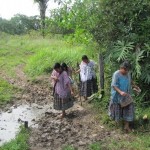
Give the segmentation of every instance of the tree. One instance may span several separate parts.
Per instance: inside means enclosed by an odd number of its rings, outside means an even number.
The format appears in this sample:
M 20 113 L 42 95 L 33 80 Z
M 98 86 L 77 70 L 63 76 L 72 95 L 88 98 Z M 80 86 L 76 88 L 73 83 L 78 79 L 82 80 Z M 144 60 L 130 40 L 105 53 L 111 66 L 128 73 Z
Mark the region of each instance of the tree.
M 134 79 L 140 84 L 143 91 L 147 93 L 144 99 L 150 99 L 150 91 L 149 87 L 150 83 L 150 67 L 149 63 L 150 59 L 150 27 L 149 29 L 150 23 L 150 2 L 147 0 L 132 0 L 128 1 L 114 0 L 75 0 L 72 6 L 63 4 L 59 10 L 58 8 L 52 16 L 53 22 L 60 28 L 58 29 L 68 30 L 68 29 L 73 31 L 74 36 L 78 35 L 80 39 L 81 38 L 85 38 L 87 33 L 92 35 L 93 39 L 98 45 L 100 52 L 105 56 L 105 60 L 110 58 L 108 62 L 111 68 L 109 74 L 112 74 L 113 68 L 117 68 L 120 63 L 126 59 L 130 60 L 132 64 L 132 74 Z M 82 33 L 85 35 L 82 37 Z
M 18 14 L 16 14 L 16 15 L 9 20 L 8 20 L 1 18 L 0 19 L 0 31 L 5 32 L 11 34 L 16 34 L 20 35 L 21 34 L 25 34 L 29 32 L 31 30 L 37 30 L 39 25 L 39 20 L 37 16 L 35 16 L 29 17 L 24 15 Z
M 49 0 L 34 0 L 35 3 L 38 3 L 40 11 L 41 22 L 42 26 L 42 32 L 43 38 L 45 35 L 45 31 L 44 33 L 45 29 L 45 18 L 46 14 L 45 16 L 46 12 L 47 6 Z
M 150 64 L 149 66 L 150 59 L 150 30 L 149 25 L 150 27 L 150 2 L 146 0 L 132 0 L 128 1 L 112 0 L 101 0 L 99 3 L 97 13 L 97 18 L 95 23 L 93 27 L 89 29 L 91 33 L 99 45 L 103 45 L 106 49 L 105 55 L 109 58 L 109 63 L 111 60 L 113 65 L 114 63 L 116 68 L 122 61 L 128 59 L 132 64 L 132 75 L 133 77 L 141 87 L 144 93 L 146 93 L 142 101 L 148 101 L 150 97 L 150 88 L 149 90 L 150 83 Z

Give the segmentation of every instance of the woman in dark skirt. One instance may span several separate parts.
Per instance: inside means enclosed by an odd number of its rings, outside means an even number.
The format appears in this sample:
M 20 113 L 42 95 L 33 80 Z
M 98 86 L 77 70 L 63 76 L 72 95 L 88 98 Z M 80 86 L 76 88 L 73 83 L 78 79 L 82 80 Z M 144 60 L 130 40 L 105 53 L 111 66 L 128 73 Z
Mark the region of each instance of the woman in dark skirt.
M 80 89 L 81 87 L 80 91 L 81 96 L 84 96 L 84 98 L 86 101 L 88 96 L 89 97 L 94 93 L 98 92 L 98 88 L 96 74 L 94 69 L 95 65 L 95 62 L 91 60 L 90 61 L 86 55 L 83 55 L 82 57 L 82 61 L 80 65 L 80 68 L 77 72 L 77 73 L 80 72 L 80 76 L 81 82 Z
M 109 114 L 111 118 L 117 122 L 121 120 L 123 120 L 125 124 L 124 129 L 128 132 L 132 131 L 131 130 L 129 126 L 129 122 L 132 122 L 134 118 L 134 107 L 133 102 L 132 102 L 126 106 L 125 107 L 121 107 L 121 101 L 123 101 L 125 97 L 131 94 L 131 84 L 135 89 L 139 90 L 139 87 L 135 85 L 131 82 L 131 77 L 129 73 L 130 66 L 129 62 L 126 61 L 122 63 L 119 70 L 118 70 L 113 74 L 111 86 L 111 98 L 109 108 Z
M 61 117 L 63 118 L 66 114 L 65 110 L 66 110 L 72 107 L 73 106 L 73 102 L 72 95 L 73 94 L 70 81 L 69 77 L 66 71 L 63 70 L 63 67 L 59 67 L 61 68 L 57 68 L 56 70 L 59 74 L 59 75 L 56 80 L 56 82 L 54 88 L 54 109 L 59 110 L 63 111 L 62 112 Z

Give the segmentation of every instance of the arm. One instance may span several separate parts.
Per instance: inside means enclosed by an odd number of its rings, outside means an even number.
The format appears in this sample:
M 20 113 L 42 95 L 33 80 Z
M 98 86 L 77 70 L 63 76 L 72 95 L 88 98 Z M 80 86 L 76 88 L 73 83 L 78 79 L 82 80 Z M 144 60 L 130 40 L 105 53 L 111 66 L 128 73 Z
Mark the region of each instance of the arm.
M 138 92 L 139 94 L 141 91 L 141 89 L 136 85 L 134 81 L 131 81 L 132 86 L 134 91 Z
M 80 71 L 80 69 L 79 68 L 76 72 L 75 70 L 75 73 L 79 73 Z
M 116 71 L 113 75 L 112 80 L 111 86 L 112 86 L 114 90 L 118 92 L 121 96 L 126 96 L 127 94 L 127 93 L 120 90 L 119 85 L 119 77 L 117 72 Z
M 73 91 L 71 86 L 72 85 L 68 84 L 69 90 L 71 91 L 71 95 L 73 95 Z
M 128 94 L 124 92 L 119 89 L 118 87 L 114 86 L 112 87 L 122 96 L 126 96 Z
M 58 78 L 57 77 L 53 75 L 53 76 L 50 77 L 56 81 L 58 81 Z
M 51 79 L 55 81 L 58 81 L 58 77 L 56 76 L 58 76 L 55 70 L 54 69 L 51 75 Z
M 73 93 L 73 92 L 70 82 L 69 77 L 67 73 L 68 72 L 63 72 L 63 77 L 64 75 L 63 79 L 64 77 L 64 83 L 66 87 L 68 87 L 72 95 Z

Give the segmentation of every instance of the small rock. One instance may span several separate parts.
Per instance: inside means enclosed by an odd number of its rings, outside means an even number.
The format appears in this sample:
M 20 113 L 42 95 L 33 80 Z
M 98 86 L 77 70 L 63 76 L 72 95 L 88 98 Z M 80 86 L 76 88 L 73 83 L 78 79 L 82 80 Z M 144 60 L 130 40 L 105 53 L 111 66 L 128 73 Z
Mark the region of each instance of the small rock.
M 17 105 L 13 105 L 13 108 L 17 108 Z
M 43 109 L 43 107 L 41 106 L 37 106 L 37 109 Z
M 6 112 L 8 113 L 12 113 L 12 110 L 11 109 Z
M 35 120 L 36 119 L 32 119 L 33 123 Z
M 77 144 L 79 144 L 79 146 L 83 146 L 86 145 L 86 142 L 81 141 Z

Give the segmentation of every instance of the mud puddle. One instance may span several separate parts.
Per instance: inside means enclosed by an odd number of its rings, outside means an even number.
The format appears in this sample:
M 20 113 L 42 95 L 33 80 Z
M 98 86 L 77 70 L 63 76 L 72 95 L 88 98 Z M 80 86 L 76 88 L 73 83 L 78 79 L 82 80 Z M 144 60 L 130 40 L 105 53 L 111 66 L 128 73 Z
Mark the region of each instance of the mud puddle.
M 31 106 L 27 104 L 23 104 L 19 106 L 13 106 L 8 110 L 5 112 L 0 112 L 0 146 L 6 142 L 8 142 L 12 139 L 14 139 L 19 130 L 20 125 L 24 125 L 25 120 L 26 121 L 28 122 L 28 126 L 31 127 L 37 128 L 38 126 L 37 121 L 44 116 L 46 111 L 52 108 L 52 105 L 47 105 L 41 106 L 34 103 Z

